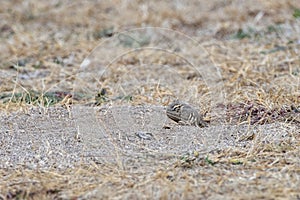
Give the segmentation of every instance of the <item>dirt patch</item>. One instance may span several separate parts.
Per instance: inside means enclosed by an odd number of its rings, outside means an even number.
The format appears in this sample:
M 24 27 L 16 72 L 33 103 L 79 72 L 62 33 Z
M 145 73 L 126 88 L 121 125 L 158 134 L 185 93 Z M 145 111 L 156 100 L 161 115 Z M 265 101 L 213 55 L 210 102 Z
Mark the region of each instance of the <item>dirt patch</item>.
M 280 123 L 254 126 L 243 125 L 241 126 L 223 125 L 202 128 L 190 126 L 182 126 L 170 121 L 166 116 L 164 107 L 147 106 L 122 107 L 80 107 L 68 109 L 60 107 L 40 108 L 32 108 L 24 112 L 18 112 L 2 115 L 0 121 L 1 148 L 2 188 L 8 198 L 20 195 L 29 197 L 36 196 L 39 191 L 30 189 L 33 185 L 37 185 L 43 193 L 56 198 L 67 198 L 78 195 L 83 198 L 102 197 L 123 197 L 128 195 L 135 198 L 140 197 L 142 190 L 145 196 L 163 195 L 165 191 L 173 191 L 172 196 L 177 198 L 208 197 L 217 189 L 217 194 L 222 195 L 229 190 L 233 192 L 226 196 L 232 199 L 241 189 L 236 183 L 244 185 L 242 191 L 252 190 L 265 192 L 253 194 L 257 197 L 262 196 L 281 197 L 283 188 L 289 192 L 289 197 L 296 198 L 299 187 L 299 142 L 299 127 Z M 119 191 L 113 193 L 115 187 L 123 188 Z M 84 188 L 76 188 L 83 181 Z M 45 183 L 51 177 L 50 185 Z M 17 171 L 22 172 L 23 176 L 18 175 Z M 12 170 L 16 170 L 13 174 L 9 175 Z M 66 185 L 74 185 L 72 189 Z M 268 171 L 263 169 L 268 166 Z M 289 187 L 283 186 L 290 183 Z M 280 177 L 281 182 L 276 181 Z M 256 183 L 261 182 L 264 186 Z M 75 176 L 71 178 L 73 172 Z

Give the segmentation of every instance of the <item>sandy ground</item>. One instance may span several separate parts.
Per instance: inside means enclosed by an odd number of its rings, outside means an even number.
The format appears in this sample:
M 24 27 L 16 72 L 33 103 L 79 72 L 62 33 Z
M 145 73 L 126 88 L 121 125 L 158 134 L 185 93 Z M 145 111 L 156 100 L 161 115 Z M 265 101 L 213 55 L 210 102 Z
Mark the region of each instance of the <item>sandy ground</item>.
M 157 157 L 164 160 L 168 157 L 177 158 L 186 154 L 197 152 L 203 156 L 215 152 L 233 148 L 240 148 L 244 151 L 251 151 L 254 145 L 272 144 L 277 145 L 287 142 L 293 142 L 296 138 L 297 126 L 290 126 L 283 124 L 272 124 L 256 126 L 244 126 L 221 125 L 204 128 L 189 126 L 181 126 L 166 118 L 165 107 L 141 106 L 131 107 L 96 108 L 86 107 L 77 107 L 73 113 L 64 108 L 55 108 L 43 109 L 33 108 L 25 112 L 18 112 L 1 117 L 1 168 L 14 168 L 23 167 L 33 169 L 64 169 L 82 164 L 88 164 L 89 159 L 99 159 L 99 163 L 127 163 L 127 160 L 149 157 L 149 163 L 156 162 Z M 140 164 L 144 162 L 137 160 Z
M 8 172 L 12 170 L 28 170 L 34 172 L 40 177 L 38 182 L 29 184 L 42 184 L 43 180 L 41 173 L 61 173 L 67 177 L 66 171 L 75 170 L 81 178 L 89 175 L 84 172 L 80 173 L 76 170 L 89 166 L 100 173 L 107 173 L 107 166 L 115 166 L 110 168 L 127 174 L 122 181 L 128 181 L 135 176 L 148 178 L 141 186 L 133 179 L 130 186 L 122 186 L 123 192 L 111 192 L 115 186 L 108 184 L 97 187 L 109 177 L 119 176 L 119 172 L 113 175 L 106 174 L 106 178 L 97 176 L 87 183 L 96 187 L 92 190 L 86 191 L 80 195 L 83 199 L 107 197 L 114 198 L 132 197 L 138 198 L 155 195 L 165 195 L 169 198 L 218 198 L 223 196 L 228 189 L 231 193 L 226 193 L 225 198 L 236 198 L 240 192 L 251 190 L 257 192 L 250 197 L 260 198 L 265 196 L 266 192 L 272 192 L 273 197 L 287 197 L 297 199 L 300 186 L 299 178 L 300 152 L 298 145 L 299 137 L 299 127 L 282 123 L 253 126 L 243 125 L 239 126 L 225 125 L 220 125 L 201 128 L 190 126 L 181 126 L 167 119 L 164 107 L 153 106 L 115 107 L 86 107 L 79 106 L 68 109 L 63 107 L 37 108 L 32 108 L 25 111 L 2 115 L 0 119 L 1 127 L 0 131 L 1 139 L 1 167 L 3 175 L 1 182 L 7 185 Z M 164 189 L 164 184 L 154 190 L 158 176 L 162 176 L 163 182 L 167 182 L 177 188 Z M 68 190 L 64 190 L 55 194 L 55 198 L 69 198 Z M 20 184 L 27 184 L 22 178 Z M 72 172 L 67 179 L 72 180 Z M 235 184 L 243 184 L 242 189 Z M 207 181 L 213 185 L 207 187 Z M 170 194 L 163 194 L 170 189 Z M 103 171 L 101 165 L 106 166 Z M 274 152 L 268 156 L 269 151 Z M 141 191 L 146 192 L 142 196 Z M 215 180 L 214 176 L 220 177 Z

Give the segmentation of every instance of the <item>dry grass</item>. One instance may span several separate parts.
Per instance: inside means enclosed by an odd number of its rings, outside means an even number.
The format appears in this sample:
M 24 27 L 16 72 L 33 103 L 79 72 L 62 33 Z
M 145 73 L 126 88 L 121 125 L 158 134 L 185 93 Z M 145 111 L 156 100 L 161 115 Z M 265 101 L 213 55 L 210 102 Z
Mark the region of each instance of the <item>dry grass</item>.
M 140 166 L 137 168 L 128 168 L 124 169 L 109 165 L 98 164 L 91 162 L 88 166 L 82 165 L 73 169 L 61 170 L 45 170 L 13 169 L 1 170 L 1 184 L 2 198 L 7 198 L 58 199 L 71 199 L 80 197 L 84 199 L 97 198 L 111 198 L 115 199 L 132 198 L 156 198 L 171 199 L 210 198 L 215 198 L 224 196 L 231 199 L 266 198 L 270 199 L 287 198 L 299 198 L 299 150 L 297 147 L 299 144 L 299 134 L 296 144 L 285 144 L 286 146 L 271 144 L 266 149 L 261 149 L 262 144 L 258 141 L 253 147 L 253 151 L 249 152 L 238 148 L 207 155 L 204 157 L 200 155 L 190 159 L 179 159 L 175 162 L 165 161 L 163 165 L 151 166 Z M 249 197 L 249 192 L 253 192 Z
M 113 1 L 109 3 L 104 1 L 26 1 L 15 0 L 3 2 L 0 11 L 0 52 L 0 110 L 7 113 L 33 106 L 46 107 L 53 104 L 68 106 L 73 103 L 83 103 L 91 105 L 99 105 L 113 102 L 114 105 L 129 103 L 133 105 L 146 104 L 166 105 L 175 96 L 201 106 L 211 119 L 226 118 L 226 124 L 239 125 L 243 124 L 254 125 L 281 123 L 288 129 L 289 137 L 278 142 L 266 143 L 259 137 L 250 136 L 242 139 L 252 141 L 251 148 L 232 148 L 206 154 L 194 155 L 183 159 L 179 156 L 156 165 L 145 165 L 129 168 L 107 164 L 100 164 L 92 161 L 66 170 L 51 169 L 47 170 L 19 168 L 0 169 L 0 199 L 89 199 L 93 198 L 114 199 L 188 199 L 197 198 L 214 199 L 224 197 L 228 199 L 300 199 L 300 131 L 300 61 L 299 57 L 300 45 L 300 19 L 297 14 L 300 4 L 298 0 L 267 1 L 197 1 L 175 2 Z M 228 109 L 225 116 L 209 116 L 211 96 L 203 78 L 193 70 L 185 60 L 174 55 L 161 52 L 146 51 L 129 53 L 113 63 L 101 80 L 96 81 L 91 77 L 81 80 L 86 88 L 90 88 L 92 92 L 82 94 L 80 89 L 73 93 L 74 82 L 78 81 L 78 70 L 81 63 L 99 43 L 112 36 L 111 31 L 118 32 L 134 27 L 157 26 L 175 29 L 190 35 L 194 40 L 199 41 L 211 59 L 203 60 L 204 64 L 212 63 L 221 70 L 227 104 L 217 106 Z M 118 54 L 124 46 L 97 52 L 104 61 L 106 56 Z M 203 57 L 192 49 L 186 53 L 191 57 Z M 173 66 L 166 72 L 160 71 L 162 66 Z M 159 82 L 155 81 L 158 72 L 161 76 Z M 168 45 L 175 41 L 171 41 L 163 41 Z M 127 84 L 125 90 L 120 83 Z M 151 65 L 151 68 L 142 67 Z

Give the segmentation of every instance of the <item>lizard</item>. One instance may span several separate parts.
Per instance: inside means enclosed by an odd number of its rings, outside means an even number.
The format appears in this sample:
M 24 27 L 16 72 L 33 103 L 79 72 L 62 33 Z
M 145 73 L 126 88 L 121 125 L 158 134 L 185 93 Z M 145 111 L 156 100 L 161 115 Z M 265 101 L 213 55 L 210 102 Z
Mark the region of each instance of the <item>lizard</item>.
M 203 116 L 197 112 L 197 110 L 192 107 L 188 104 L 179 100 L 175 100 L 169 105 L 168 106 L 166 110 L 167 117 L 176 122 L 183 125 L 191 125 L 199 127 L 205 127 L 208 125 L 206 121 L 203 120 Z

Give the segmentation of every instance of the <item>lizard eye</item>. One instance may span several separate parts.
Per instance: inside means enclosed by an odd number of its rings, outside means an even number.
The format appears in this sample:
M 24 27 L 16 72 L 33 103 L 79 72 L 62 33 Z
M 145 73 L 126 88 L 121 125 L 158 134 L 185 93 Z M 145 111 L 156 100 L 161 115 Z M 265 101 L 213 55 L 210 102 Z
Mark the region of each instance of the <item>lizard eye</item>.
M 179 112 L 182 106 L 183 105 L 177 104 L 172 107 L 172 111 L 174 111 Z

